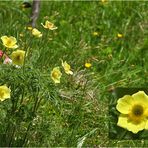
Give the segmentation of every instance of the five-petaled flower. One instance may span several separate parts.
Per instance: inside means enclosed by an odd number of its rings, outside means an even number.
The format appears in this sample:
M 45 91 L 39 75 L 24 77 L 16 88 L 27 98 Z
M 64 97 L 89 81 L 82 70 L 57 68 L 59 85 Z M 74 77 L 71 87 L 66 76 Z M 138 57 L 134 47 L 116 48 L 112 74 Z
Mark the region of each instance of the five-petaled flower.
M 130 96 L 131 95 L 126 95 L 121 98 L 117 101 L 117 104 L 116 109 L 121 113 L 118 119 L 118 121 L 117 125 L 128 130 L 129 131 L 133 132 L 135 134 L 140 131 L 144 129 L 148 129 L 148 97 L 145 93 L 144 91 L 140 91 Z
M 53 70 L 51 72 L 51 76 L 52 80 L 56 83 L 60 83 L 60 79 L 62 75 L 61 71 L 60 71 L 59 67 L 57 67 L 53 68 Z
M 33 35 L 39 38 L 42 37 L 42 34 L 38 29 L 34 28 L 32 30 L 32 35 Z
M 15 66 L 16 65 L 22 66 L 24 62 L 25 52 L 26 51 L 21 50 L 17 50 L 13 52 L 12 52 L 11 56 L 12 62 Z
M 69 75 L 69 74 L 72 75 L 73 73 L 71 70 L 71 66 L 65 61 L 64 63 L 62 60 L 62 65 L 65 71 L 65 73 Z
M 15 37 L 9 36 L 11 37 L 6 36 L 2 36 L 1 39 L 3 43 L 4 46 L 8 48 L 16 48 L 19 46 L 15 43 L 17 43 L 17 41 Z
M 1 87 L 0 85 L 0 101 L 4 101 L 6 99 L 10 98 L 10 91 L 11 93 L 10 87 L 9 89 L 6 85 L 2 85 Z
M 47 20 L 45 23 L 45 24 L 44 26 L 42 22 L 41 24 L 45 29 L 54 30 L 58 28 L 52 23 Z

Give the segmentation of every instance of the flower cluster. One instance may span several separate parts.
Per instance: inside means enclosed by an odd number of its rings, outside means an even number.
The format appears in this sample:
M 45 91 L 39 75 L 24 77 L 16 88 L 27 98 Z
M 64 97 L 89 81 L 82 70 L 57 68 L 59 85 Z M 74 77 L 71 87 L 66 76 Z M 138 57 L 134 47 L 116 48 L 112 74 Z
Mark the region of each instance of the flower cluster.
M 57 67 L 53 68 L 53 70 L 51 72 L 51 77 L 55 84 L 56 83 L 60 83 L 60 81 L 62 74 L 59 67 Z M 71 75 L 73 75 L 73 72 L 71 70 L 71 66 L 65 61 L 64 63 L 62 60 L 62 66 L 66 74 Z
M 6 47 L 5 49 L 1 50 L 0 51 L 0 60 L 2 60 L 4 64 L 10 64 L 22 66 L 24 62 L 25 52 L 25 51 L 17 49 L 18 50 L 11 51 L 10 49 L 14 49 L 18 48 L 17 41 L 15 37 L 9 36 L 11 37 L 6 36 L 2 36 L 1 39 L 4 46 L 5 47 Z M 9 52 L 8 50 L 9 49 Z
M 37 29 L 38 28 L 33 28 L 29 26 L 26 28 L 31 31 L 32 35 L 38 38 L 41 38 L 43 36 L 42 32 Z M 46 19 L 45 24 L 41 23 L 41 24 L 43 27 L 44 28 L 50 30 L 56 30 L 57 28 L 55 25 L 47 20 Z

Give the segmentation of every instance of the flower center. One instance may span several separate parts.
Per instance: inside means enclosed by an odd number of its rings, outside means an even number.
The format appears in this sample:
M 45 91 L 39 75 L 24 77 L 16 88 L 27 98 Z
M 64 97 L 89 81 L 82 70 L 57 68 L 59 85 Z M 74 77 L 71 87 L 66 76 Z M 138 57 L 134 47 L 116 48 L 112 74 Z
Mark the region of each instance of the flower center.
M 16 60 L 19 61 L 23 58 L 19 55 L 17 57 L 16 55 Z
M 144 109 L 142 105 L 136 104 L 138 105 L 135 105 L 133 106 L 131 111 L 129 115 L 129 120 L 130 120 L 137 124 L 137 123 L 141 122 L 144 117 Z
M 47 28 L 52 28 L 54 26 L 51 24 L 46 25 L 49 27 Z
M 7 45 L 11 45 L 12 43 L 11 39 L 8 39 L 7 41 Z
M 51 23 L 47 23 L 47 27 L 49 28 L 53 28 L 55 26 Z
M 57 78 L 59 76 L 58 72 L 53 72 L 52 76 L 55 78 Z
M 133 115 L 136 116 L 141 116 L 142 115 L 144 111 L 142 106 L 140 105 L 135 105 L 132 110 Z

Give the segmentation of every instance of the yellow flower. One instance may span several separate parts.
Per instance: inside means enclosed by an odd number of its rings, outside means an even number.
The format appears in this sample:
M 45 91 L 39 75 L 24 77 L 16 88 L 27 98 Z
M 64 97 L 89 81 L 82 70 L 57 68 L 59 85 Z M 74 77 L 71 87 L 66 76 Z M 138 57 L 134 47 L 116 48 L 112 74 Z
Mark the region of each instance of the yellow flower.
M 93 36 L 98 36 L 99 34 L 99 32 L 93 32 Z
M 15 65 L 19 65 L 19 66 L 23 65 L 24 61 L 25 53 L 25 51 L 21 50 L 17 50 L 13 52 L 12 52 L 11 56 L 12 60 L 12 63 Z
M 88 68 L 90 68 L 92 66 L 91 63 L 85 63 L 85 67 Z
M 45 23 L 45 24 L 44 26 L 42 22 L 41 25 L 45 28 L 50 30 L 54 30 L 58 28 L 52 23 L 47 20 Z
M 122 38 L 123 36 L 123 34 L 118 33 L 117 36 L 118 38 Z
M 28 30 L 32 30 L 33 29 L 32 26 L 28 26 L 27 28 Z
M 42 34 L 38 29 L 34 28 L 32 30 L 32 34 L 35 36 L 40 38 L 41 36 L 42 38 Z
M 118 121 L 117 125 L 130 131 L 134 133 L 136 133 L 144 129 L 148 129 L 148 96 L 143 92 L 145 91 L 140 91 L 130 96 L 131 95 L 126 95 L 121 98 L 117 101 L 117 104 L 116 109 L 121 113 L 118 119 Z
M 51 76 L 52 80 L 56 83 L 60 83 L 60 79 L 62 75 L 61 71 L 60 71 L 59 67 L 57 67 L 53 68 L 53 70 L 51 72 Z
M 10 87 L 9 89 L 6 85 L 2 85 L 1 87 L 0 85 L 0 101 L 4 101 L 6 99 L 10 98 L 10 91 L 11 93 Z
M 2 41 L 4 46 L 8 48 L 16 48 L 19 46 L 15 44 L 17 43 L 17 42 L 15 37 L 9 36 L 11 37 L 6 36 L 2 36 L 1 39 Z
M 19 37 L 24 37 L 24 34 L 22 33 L 18 34 L 21 36 Z
M 109 0 L 101 0 L 102 3 L 105 3 Z
M 65 73 L 69 75 L 69 74 L 72 75 L 74 73 L 70 70 L 71 68 L 71 66 L 65 61 L 64 63 L 62 60 L 62 65 L 65 71 Z

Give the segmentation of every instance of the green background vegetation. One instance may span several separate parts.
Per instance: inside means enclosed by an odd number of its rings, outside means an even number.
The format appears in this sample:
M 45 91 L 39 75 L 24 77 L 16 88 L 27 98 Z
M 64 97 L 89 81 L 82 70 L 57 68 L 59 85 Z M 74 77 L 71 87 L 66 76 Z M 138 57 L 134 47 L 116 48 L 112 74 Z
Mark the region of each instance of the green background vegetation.
M 137 147 L 143 146 L 148 147 L 148 141 L 144 140 L 117 140 L 109 139 L 108 135 L 109 131 L 109 120 L 108 107 L 112 96 L 110 91 L 116 87 L 147 87 L 148 82 L 147 78 L 148 74 L 147 70 L 148 66 L 148 27 L 147 23 L 148 17 L 148 2 L 144 1 L 110 1 L 103 3 L 99 1 L 42 1 L 40 14 L 36 28 L 40 30 L 43 34 L 43 38 L 36 38 L 25 28 L 29 19 L 31 9 L 22 9 L 21 5 L 23 1 L 0 1 L 0 36 L 7 35 L 16 37 L 20 48 L 28 51 L 25 67 L 20 70 L 8 65 L 0 65 L 0 85 L 5 84 L 11 87 L 12 95 L 11 99 L 0 103 L 0 120 L 1 146 L 62 146 L 67 147 L 72 146 L 76 147 L 87 146 L 109 146 L 126 147 L 130 146 Z M 56 66 L 61 66 L 61 59 L 65 60 L 71 65 L 74 75 L 70 76 L 63 73 L 60 84 L 56 85 L 51 81 L 50 74 L 51 70 Z M 41 25 L 46 19 L 52 22 L 59 28 L 54 31 L 44 29 Z M 93 66 L 87 70 L 84 66 L 85 62 L 90 62 Z M 123 34 L 123 38 L 118 38 L 117 35 L 119 33 Z M 99 36 L 94 36 L 92 32 L 98 32 Z M 0 44 L 1 50 L 4 46 Z M 21 32 L 24 36 L 20 37 Z

